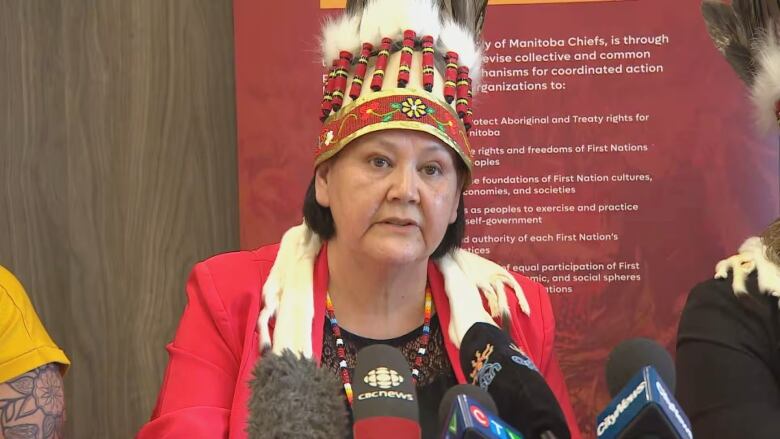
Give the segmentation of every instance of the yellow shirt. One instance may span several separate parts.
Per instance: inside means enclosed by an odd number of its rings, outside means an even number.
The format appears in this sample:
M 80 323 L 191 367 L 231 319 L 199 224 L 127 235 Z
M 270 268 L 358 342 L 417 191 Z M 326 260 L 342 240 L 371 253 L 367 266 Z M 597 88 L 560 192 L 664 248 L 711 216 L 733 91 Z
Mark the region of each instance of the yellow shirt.
M 60 363 L 63 373 L 70 363 L 62 350 L 60 350 L 48 335 L 24 290 L 22 286 L 11 272 L 0 265 L 0 383 L 49 363 Z

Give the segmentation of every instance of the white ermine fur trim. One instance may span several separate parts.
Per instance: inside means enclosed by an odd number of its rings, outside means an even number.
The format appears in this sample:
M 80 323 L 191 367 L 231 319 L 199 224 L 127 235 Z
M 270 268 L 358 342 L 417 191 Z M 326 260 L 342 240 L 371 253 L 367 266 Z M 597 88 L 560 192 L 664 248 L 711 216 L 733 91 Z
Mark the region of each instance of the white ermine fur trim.
M 269 348 L 278 355 L 287 348 L 299 356 L 312 358 L 312 335 L 311 331 L 314 314 L 313 287 L 314 265 L 322 244 L 317 236 L 305 223 L 289 229 L 283 236 L 276 259 L 262 290 L 264 305 L 258 319 L 261 352 Z M 496 325 L 494 318 L 500 316 L 506 323 L 511 317 L 506 295 L 505 284 L 513 289 L 522 312 L 530 316 L 530 309 L 523 291 L 512 275 L 499 265 L 461 249 L 457 249 L 441 258 L 437 264 L 443 276 L 445 289 L 450 305 L 451 318 L 448 333 L 451 341 L 459 347 L 465 333 L 474 323 L 481 322 Z M 269 323 L 271 318 L 275 318 L 275 330 L 271 341 Z M 489 304 L 490 312 L 484 309 L 481 294 L 484 294 Z
M 270 334 L 269 321 L 277 313 L 282 293 L 282 283 L 285 276 L 285 270 L 290 269 L 291 261 L 284 263 L 281 262 L 282 259 L 292 259 L 295 252 L 295 246 L 294 242 L 298 240 L 295 236 L 300 234 L 301 232 L 297 227 L 293 227 L 286 232 L 282 238 L 276 260 L 271 269 L 262 289 L 263 307 L 259 315 L 258 322 L 258 329 L 260 340 L 260 348 L 261 352 L 271 347 L 272 343 Z
M 278 254 L 267 280 L 263 287 L 264 307 L 258 320 L 260 336 L 261 350 L 268 347 L 270 341 L 268 322 L 271 316 L 276 317 L 272 348 L 274 353 L 279 354 L 286 349 L 310 359 L 312 355 L 311 323 L 314 316 L 313 291 L 313 280 L 314 262 L 319 252 L 321 245 L 320 239 L 304 223 L 288 230 L 283 237 Z
M 459 65 L 465 66 L 469 68 L 469 75 L 472 79 L 474 90 L 481 79 L 482 53 L 481 49 L 473 33 L 449 18 L 442 26 L 439 41 L 439 49 L 441 54 L 451 51 L 458 53 L 459 59 Z
M 715 279 L 727 279 L 729 270 L 733 271 L 733 280 L 732 285 L 735 295 L 747 294 L 745 282 L 748 275 L 755 270 L 755 265 L 751 257 L 741 254 L 737 254 L 717 263 L 715 269 Z
M 747 276 L 757 269 L 759 291 L 766 293 L 780 298 L 780 268 L 766 258 L 766 248 L 759 237 L 750 237 L 739 247 L 739 254 L 721 261 L 717 264 L 715 277 L 720 279 L 727 278 L 729 269 L 733 272 L 732 287 L 736 295 L 747 294 L 747 289 L 745 283 Z
M 756 108 L 756 117 L 759 128 L 766 132 L 778 132 L 778 123 L 776 113 L 776 104 L 780 97 L 780 47 L 777 43 L 775 38 L 768 38 L 762 44 L 756 56 L 757 70 L 751 92 L 751 97 Z
M 492 317 L 500 317 L 505 318 L 510 315 L 505 290 L 505 284 L 513 289 L 519 305 L 523 313 L 530 316 L 530 307 L 521 286 L 509 272 L 494 262 L 461 249 L 456 249 L 453 253 L 453 257 L 468 279 L 473 282 L 481 292 L 488 300 Z
M 353 54 L 358 53 L 362 43 L 360 40 L 358 31 L 359 21 L 359 17 L 345 14 L 335 18 L 327 18 L 322 28 L 321 51 L 323 58 L 322 62 L 325 67 L 329 68 L 334 60 L 339 58 L 340 51 L 345 50 Z
M 460 347 L 461 342 L 467 331 L 473 324 L 481 322 L 497 326 L 491 316 L 484 308 L 480 294 L 475 283 L 468 278 L 451 254 L 447 254 L 440 258 L 437 264 L 444 278 L 445 288 L 449 301 L 451 317 L 448 332 L 450 340 L 456 347 Z

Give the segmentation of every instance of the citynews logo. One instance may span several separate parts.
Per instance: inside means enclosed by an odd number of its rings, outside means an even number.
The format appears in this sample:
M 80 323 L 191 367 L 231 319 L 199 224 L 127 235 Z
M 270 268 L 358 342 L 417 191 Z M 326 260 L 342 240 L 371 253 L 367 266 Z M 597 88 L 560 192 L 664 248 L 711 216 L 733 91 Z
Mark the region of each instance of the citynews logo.
M 385 390 L 381 390 L 361 393 L 357 396 L 360 401 L 377 398 L 390 398 L 411 401 L 415 400 L 413 394 L 394 390 L 386 390 L 399 386 L 404 381 L 403 377 L 395 370 L 384 367 L 379 367 L 368 372 L 363 380 L 369 386 Z
M 645 381 L 642 381 L 631 393 L 622 400 L 620 402 L 612 413 L 605 418 L 597 427 L 597 436 L 602 436 L 607 429 L 613 425 L 614 425 L 618 418 L 636 399 L 640 395 L 645 391 L 646 387 Z
M 668 408 L 674 415 L 679 424 L 683 427 L 688 438 L 692 439 L 693 437 L 692 433 L 687 423 L 683 418 L 677 406 L 670 398 L 664 389 L 660 382 L 656 382 L 656 387 Z

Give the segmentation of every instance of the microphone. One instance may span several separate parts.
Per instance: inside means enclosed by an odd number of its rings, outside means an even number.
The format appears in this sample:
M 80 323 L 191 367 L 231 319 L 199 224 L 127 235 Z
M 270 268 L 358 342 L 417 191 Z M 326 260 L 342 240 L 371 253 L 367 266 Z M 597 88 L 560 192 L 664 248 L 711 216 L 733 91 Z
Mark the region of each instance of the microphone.
M 689 420 L 673 397 L 675 381 L 674 363 L 667 351 L 655 342 L 648 339 L 637 338 L 624 341 L 613 350 L 609 357 L 606 369 L 607 381 L 612 401 L 598 416 L 596 422 L 597 439 L 623 439 L 634 438 L 657 439 L 693 439 Z
M 547 438 L 567 439 L 571 437 L 564 415 L 554 394 L 534 364 L 522 350 L 512 342 L 508 335 L 495 326 L 485 323 L 475 323 L 466 333 L 461 343 L 460 355 L 461 367 L 472 383 L 487 391 L 497 403 L 499 416 L 528 439 Z
M 495 438 L 508 439 L 523 439 L 522 435 L 496 416 L 497 409 L 491 396 L 485 391 L 478 387 L 467 384 L 461 384 L 450 388 L 443 397 L 439 410 L 439 422 L 443 425 L 441 439 L 491 439 Z
M 478 403 L 483 407 L 487 409 L 493 413 L 497 413 L 497 408 L 493 399 L 487 392 L 476 386 L 469 384 L 458 384 L 449 388 L 443 396 L 439 407 L 438 414 L 439 425 L 444 425 L 450 419 L 450 415 L 456 399 L 461 394 L 467 396 Z
M 614 348 L 608 358 L 605 370 L 607 383 L 610 396 L 614 397 L 635 374 L 644 366 L 653 366 L 660 375 L 666 385 L 674 392 L 676 387 L 676 376 L 674 362 L 664 347 L 651 339 L 643 338 L 634 338 L 623 341 Z
M 317 367 L 314 361 L 298 356 L 291 351 L 285 349 L 280 356 L 269 352 L 265 354 L 255 366 L 250 386 L 249 412 L 247 430 L 249 439 L 267 438 L 278 439 L 293 437 L 311 439 L 326 439 L 347 437 L 349 432 L 348 425 L 348 415 L 342 395 L 342 385 L 338 378 L 329 370 Z
M 412 375 L 406 360 L 400 351 L 387 345 L 375 344 L 361 349 L 357 354 L 352 386 L 354 393 L 352 410 L 354 422 L 353 427 L 354 439 L 369 439 L 392 438 L 405 439 L 410 438 L 419 439 L 421 435 L 418 402 L 415 387 L 412 380 Z

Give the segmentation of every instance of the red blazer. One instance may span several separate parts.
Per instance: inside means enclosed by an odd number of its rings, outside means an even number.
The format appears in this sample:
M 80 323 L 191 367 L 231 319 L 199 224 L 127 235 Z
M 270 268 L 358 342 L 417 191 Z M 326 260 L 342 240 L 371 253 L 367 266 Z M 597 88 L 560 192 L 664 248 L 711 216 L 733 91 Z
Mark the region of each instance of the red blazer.
M 157 403 L 150 420 L 136 436 L 140 439 L 183 438 L 246 438 L 249 391 L 248 383 L 259 356 L 257 321 L 262 305 L 262 288 L 274 262 L 279 244 L 253 250 L 218 255 L 196 265 L 187 282 L 188 301 L 174 339 L 167 347 L 170 357 Z M 514 274 L 525 293 L 531 309 L 530 317 L 522 314 L 514 294 L 507 294 L 513 322 L 511 334 L 515 341 L 532 359 L 557 397 L 566 417 L 574 439 L 581 438 L 571 406 L 565 382 L 553 350 L 555 323 L 549 299 L 543 287 L 523 276 Z M 448 355 L 459 383 L 466 382 L 460 367 L 458 350 L 448 338 L 450 314 L 443 278 L 434 263 L 428 262 L 428 277 L 435 306 L 440 321 Z M 322 352 L 323 328 L 328 271 L 325 245 L 315 263 L 314 284 L 315 315 L 312 323 L 313 355 L 318 362 Z

